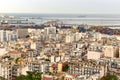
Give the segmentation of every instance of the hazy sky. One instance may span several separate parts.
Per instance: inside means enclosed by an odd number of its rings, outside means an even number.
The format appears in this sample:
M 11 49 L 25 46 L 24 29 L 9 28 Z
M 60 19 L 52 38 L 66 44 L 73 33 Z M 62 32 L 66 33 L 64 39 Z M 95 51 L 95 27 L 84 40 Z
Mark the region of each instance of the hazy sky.
M 85 12 L 85 14 L 92 13 L 113 14 L 120 14 L 120 0 L 0 0 L 0 13 L 71 13 L 76 14 L 80 13 L 84 14 Z

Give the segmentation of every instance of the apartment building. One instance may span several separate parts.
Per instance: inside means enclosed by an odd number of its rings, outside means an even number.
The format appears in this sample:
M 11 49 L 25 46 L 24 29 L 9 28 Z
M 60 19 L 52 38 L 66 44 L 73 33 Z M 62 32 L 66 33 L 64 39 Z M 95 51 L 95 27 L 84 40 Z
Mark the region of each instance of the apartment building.
M 28 29 L 16 29 L 16 33 L 18 34 L 18 38 L 26 38 L 26 37 L 28 34 Z
M 87 59 L 99 60 L 99 59 L 103 57 L 103 52 L 97 51 L 88 51 L 87 55 Z M 94 56 L 93 57 L 93 55 L 94 55 Z
M 50 27 L 46 27 L 44 28 L 45 32 L 45 34 L 56 34 L 56 27 L 52 27 L 54 26 Z
M 0 63 L 0 76 L 3 77 L 8 80 L 12 80 L 12 61 L 9 57 L 5 56 L 7 57 L 4 57 Z
M 18 37 L 17 33 L 13 31 L 5 30 L 0 30 L 0 40 L 1 42 L 10 41 L 17 41 Z
M 31 71 L 42 72 L 44 74 L 49 74 L 49 63 L 47 62 L 43 62 L 35 61 L 31 61 L 33 62 L 28 62 L 28 70 Z
M 104 46 L 103 50 L 104 54 L 105 57 L 114 58 L 118 58 L 119 56 L 119 47 L 118 46 L 114 46 L 110 45 L 111 46 Z
M 99 65 L 95 62 L 94 61 L 92 62 L 87 61 L 89 62 L 71 62 L 70 65 L 68 72 L 70 74 L 75 74 L 79 76 L 82 75 L 86 77 L 93 76 L 91 75 L 99 74 L 100 76 L 101 72 L 101 69 L 103 69 L 99 66 L 101 65 Z

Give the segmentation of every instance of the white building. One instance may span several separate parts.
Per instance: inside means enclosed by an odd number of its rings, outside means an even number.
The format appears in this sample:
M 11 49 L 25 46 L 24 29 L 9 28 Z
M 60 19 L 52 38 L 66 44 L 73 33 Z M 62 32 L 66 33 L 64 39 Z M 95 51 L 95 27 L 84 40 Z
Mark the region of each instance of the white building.
M 16 41 L 18 38 L 17 32 L 16 34 L 14 31 L 1 30 L 0 31 L 0 40 L 1 42 L 6 41 Z
M 75 36 L 76 41 L 78 41 L 82 38 L 82 34 L 80 33 L 76 33 Z
M 28 66 L 26 66 L 22 68 L 22 73 L 20 74 L 26 75 L 27 73 L 28 70 L 29 72 Z
M 95 33 L 93 34 L 95 35 L 93 35 L 96 40 L 101 40 L 102 38 L 102 34 L 97 32 Z
M 47 27 L 45 28 L 44 29 L 46 34 L 56 34 L 56 27 Z
M 5 55 L 8 51 L 4 48 L 0 48 L 0 56 L 1 56 Z
M 59 56 L 51 55 L 50 60 L 52 62 L 57 62 L 61 61 L 61 57 Z
M 11 80 L 12 78 L 12 65 L 11 67 L 10 62 L 6 61 L 8 62 L 1 62 L 0 65 L 0 76 L 6 78 L 4 79 Z
M 74 36 L 71 34 L 72 35 L 68 34 L 70 35 L 66 35 L 65 40 L 66 43 L 70 43 L 74 41 Z
M 30 71 L 34 71 L 46 73 L 49 73 L 49 63 L 47 63 L 43 62 L 43 63 L 38 61 L 35 61 L 28 63 L 28 70 Z

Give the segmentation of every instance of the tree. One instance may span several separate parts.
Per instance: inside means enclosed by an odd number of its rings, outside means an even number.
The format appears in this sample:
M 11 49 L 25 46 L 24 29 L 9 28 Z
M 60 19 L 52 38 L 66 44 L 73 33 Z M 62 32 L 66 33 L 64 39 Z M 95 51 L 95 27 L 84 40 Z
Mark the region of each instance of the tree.
M 42 73 L 34 71 L 33 72 L 29 71 L 28 70 L 27 75 L 21 75 L 16 78 L 16 80 L 42 80 L 41 76 L 42 74 Z
M 0 76 L 0 80 L 6 80 L 6 79 Z
M 26 38 L 29 38 L 30 36 L 31 35 L 26 35 Z
M 28 71 L 27 74 L 26 78 L 27 76 L 27 80 L 41 80 L 41 77 L 42 73 L 34 71 L 32 72 Z
M 117 76 L 116 75 L 112 75 L 108 74 L 107 75 L 102 77 L 100 80 L 119 80 Z
M 17 65 L 20 58 L 16 58 L 15 62 Z
M 63 67 L 62 71 L 67 72 L 69 68 L 68 64 L 67 64 L 64 66 Z
M 50 60 L 49 59 L 45 59 L 45 61 L 49 61 L 50 63 Z
M 27 79 L 25 75 L 21 75 L 19 76 L 14 80 L 27 80 Z

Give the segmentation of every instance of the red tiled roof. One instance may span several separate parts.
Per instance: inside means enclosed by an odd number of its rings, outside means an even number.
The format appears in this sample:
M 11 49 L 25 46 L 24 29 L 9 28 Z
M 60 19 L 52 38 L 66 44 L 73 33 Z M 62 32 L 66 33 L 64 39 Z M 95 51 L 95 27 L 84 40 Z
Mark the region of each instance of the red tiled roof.
M 17 51 L 9 51 L 8 54 L 19 54 L 19 52 Z
M 54 80 L 53 77 L 45 77 L 44 75 L 43 80 Z
M 72 77 L 76 77 L 78 75 L 75 74 L 71 74 Z
M 53 68 L 57 68 L 57 64 L 53 64 L 52 66 Z
M 20 40 L 28 41 L 30 39 L 28 38 L 21 38 Z
M 33 51 L 35 49 L 28 48 L 27 51 Z

